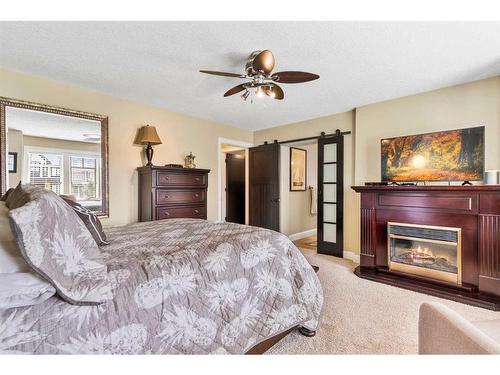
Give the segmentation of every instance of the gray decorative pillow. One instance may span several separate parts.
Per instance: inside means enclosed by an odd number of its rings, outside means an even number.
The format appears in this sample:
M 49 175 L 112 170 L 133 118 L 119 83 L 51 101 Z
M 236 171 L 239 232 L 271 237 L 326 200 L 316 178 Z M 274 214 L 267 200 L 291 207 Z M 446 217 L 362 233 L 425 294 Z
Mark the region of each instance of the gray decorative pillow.
M 80 305 L 98 304 L 112 298 L 110 285 L 107 275 L 107 267 L 95 242 L 86 227 L 73 210 L 61 198 L 51 191 L 40 188 L 28 187 L 22 191 L 29 197 L 27 204 L 9 211 L 10 221 L 21 253 L 30 266 L 56 288 L 58 294 L 69 303 Z
M 5 201 L 3 202 L 7 201 L 8 197 L 14 190 L 14 188 L 9 188 L 11 189 L 8 189 L 4 195 L 0 198 L 0 201 Z
M 109 242 L 107 240 L 100 221 L 96 215 L 91 211 L 77 202 L 73 200 L 69 199 L 62 195 L 60 197 L 71 207 L 83 222 L 94 239 L 97 245 L 100 246 L 109 245 Z
M 14 209 L 20 207 L 28 202 L 29 198 L 26 191 L 25 190 L 21 184 L 21 182 L 19 182 L 19 184 L 7 195 L 6 200 L 6 206 L 10 209 Z

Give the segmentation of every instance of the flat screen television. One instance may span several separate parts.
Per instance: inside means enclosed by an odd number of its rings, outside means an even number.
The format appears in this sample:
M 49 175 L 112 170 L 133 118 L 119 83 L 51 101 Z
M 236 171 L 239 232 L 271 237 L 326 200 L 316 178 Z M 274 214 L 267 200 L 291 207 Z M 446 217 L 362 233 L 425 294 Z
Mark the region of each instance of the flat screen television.
M 478 181 L 483 179 L 484 167 L 484 126 L 463 129 L 397 137 L 381 140 L 381 181 L 392 182 L 444 181 Z

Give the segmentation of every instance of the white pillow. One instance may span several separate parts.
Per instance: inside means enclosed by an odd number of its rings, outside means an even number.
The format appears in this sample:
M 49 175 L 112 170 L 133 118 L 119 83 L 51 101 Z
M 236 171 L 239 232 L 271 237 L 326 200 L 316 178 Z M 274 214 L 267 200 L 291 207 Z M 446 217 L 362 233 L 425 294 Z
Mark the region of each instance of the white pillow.
M 52 285 L 35 274 L 29 273 L 10 273 L 6 274 L 0 274 L 0 309 L 5 309 L 25 306 L 29 306 L 41 303 L 54 295 L 56 291 Z
M 8 215 L 9 211 L 4 202 L 0 200 L 0 308 L 4 309 L 25 306 L 34 305 L 42 302 L 54 295 L 56 291 L 51 284 L 34 273 L 22 256 L 19 250 L 10 226 Z

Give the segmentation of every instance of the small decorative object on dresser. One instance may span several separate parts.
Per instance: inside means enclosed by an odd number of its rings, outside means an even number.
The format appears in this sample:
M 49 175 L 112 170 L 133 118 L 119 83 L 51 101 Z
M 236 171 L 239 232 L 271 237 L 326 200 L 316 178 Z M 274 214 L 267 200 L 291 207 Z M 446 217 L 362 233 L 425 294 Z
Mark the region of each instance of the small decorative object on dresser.
M 185 168 L 196 168 L 196 166 L 194 162 L 195 156 L 190 151 L 189 155 L 186 155 L 185 160 Z
M 146 166 L 152 166 L 153 148 L 150 146 L 157 145 L 162 143 L 156 131 L 155 127 L 147 125 L 139 129 L 136 139 L 134 143 L 137 144 L 147 145 L 145 151 L 147 159 L 147 163 Z
M 485 173 L 484 179 L 484 183 L 488 185 L 495 185 L 500 183 L 499 174 L 499 170 L 486 170 Z
M 192 218 L 207 219 L 207 202 L 206 195 L 208 183 L 208 173 L 211 171 L 206 169 L 186 168 L 180 168 L 163 166 L 138 167 L 139 177 L 139 221 L 145 221 L 158 220 L 172 218 Z

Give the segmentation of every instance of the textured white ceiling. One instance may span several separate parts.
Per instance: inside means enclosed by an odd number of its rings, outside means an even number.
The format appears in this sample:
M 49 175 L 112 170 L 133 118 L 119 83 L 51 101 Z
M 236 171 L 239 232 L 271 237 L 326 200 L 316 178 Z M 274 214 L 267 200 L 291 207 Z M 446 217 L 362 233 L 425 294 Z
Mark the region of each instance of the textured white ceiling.
M 7 68 L 77 85 L 198 117 L 251 130 L 270 127 L 346 111 L 358 106 L 484 78 L 500 74 L 500 22 L 485 23 L 469 22 L 444 23 L 436 22 L 129 22 L 1 22 L 0 27 L 0 66 Z M 276 57 L 276 70 L 302 70 L 319 74 L 322 78 L 308 83 L 282 86 L 285 91 L 285 101 L 266 99 L 252 102 L 242 102 L 238 95 L 228 98 L 221 97 L 227 89 L 240 83 L 240 79 L 211 76 L 198 73 L 199 69 L 218 70 L 242 73 L 248 53 L 258 49 L 271 49 Z

